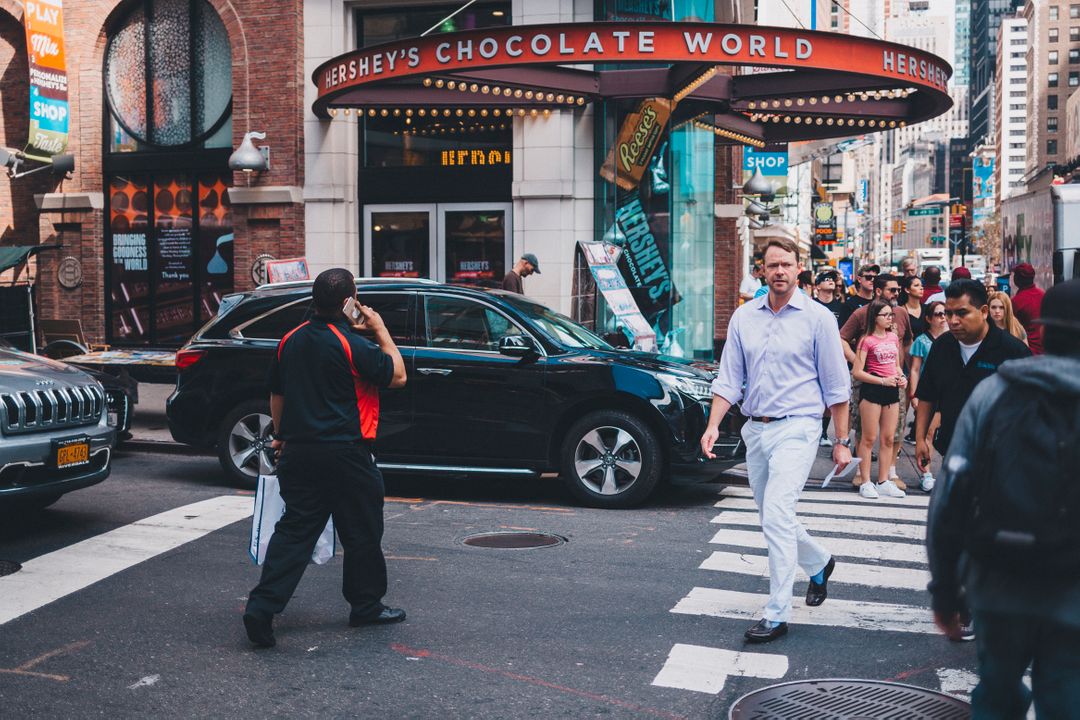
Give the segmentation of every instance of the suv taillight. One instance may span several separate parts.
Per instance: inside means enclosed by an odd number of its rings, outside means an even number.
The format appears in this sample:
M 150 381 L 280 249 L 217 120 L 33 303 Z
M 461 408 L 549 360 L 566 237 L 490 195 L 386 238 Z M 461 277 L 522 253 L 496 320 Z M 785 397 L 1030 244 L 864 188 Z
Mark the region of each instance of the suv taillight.
M 196 364 L 206 355 L 206 351 L 202 350 L 193 350 L 181 349 L 176 353 L 175 366 L 178 371 L 184 370 Z

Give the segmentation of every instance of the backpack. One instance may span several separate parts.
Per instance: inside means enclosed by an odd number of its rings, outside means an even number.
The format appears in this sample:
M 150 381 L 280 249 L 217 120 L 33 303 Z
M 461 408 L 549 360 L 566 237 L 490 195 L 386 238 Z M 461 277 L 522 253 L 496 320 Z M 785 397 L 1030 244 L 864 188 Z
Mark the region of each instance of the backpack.
M 989 411 L 980 456 L 967 466 L 973 470 L 968 485 L 965 549 L 978 564 L 1012 573 L 1080 573 L 1080 397 L 1069 395 L 1055 395 L 1028 385 L 1010 383 Z

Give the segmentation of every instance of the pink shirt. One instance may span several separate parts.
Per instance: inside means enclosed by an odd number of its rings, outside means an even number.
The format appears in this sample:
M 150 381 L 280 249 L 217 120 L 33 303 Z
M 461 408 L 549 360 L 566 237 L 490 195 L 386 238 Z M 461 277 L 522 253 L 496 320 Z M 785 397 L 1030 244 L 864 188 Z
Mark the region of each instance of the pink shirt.
M 897 359 L 899 352 L 899 340 L 895 332 L 888 332 L 882 337 L 871 335 L 864 338 L 860 344 L 860 349 L 865 348 L 866 352 L 865 371 L 879 377 L 891 377 L 897 374 Z

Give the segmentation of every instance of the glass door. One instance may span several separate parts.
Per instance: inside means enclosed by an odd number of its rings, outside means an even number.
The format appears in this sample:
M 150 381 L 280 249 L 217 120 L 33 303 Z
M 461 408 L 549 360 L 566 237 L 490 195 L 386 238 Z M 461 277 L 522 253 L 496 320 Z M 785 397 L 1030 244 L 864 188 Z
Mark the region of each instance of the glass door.
M 455 204 L 375 205 L 365 207 L 363 275 L 368 277 L 429 278 L 442 282 L 500 288 L 504 275 L 512 265 L 510 232 L 512 227 L 511 203 L 462 203 Z
M 442 275 L 439 279 L 445 282 L 498 288 L 512 263 L 510 255 L 512 245 L 508 236 L 511 229 L 511 204 L 471 204 L 438 204 L 439 222 L 439 255 L 443 260 Z
M 437 264 L 435 205 L 430 204 L 416 205 L 378 205 L 364 207 L 364 231 L 365 235 L 363 273 L 365 277 L 410 278 L 432 278 Z

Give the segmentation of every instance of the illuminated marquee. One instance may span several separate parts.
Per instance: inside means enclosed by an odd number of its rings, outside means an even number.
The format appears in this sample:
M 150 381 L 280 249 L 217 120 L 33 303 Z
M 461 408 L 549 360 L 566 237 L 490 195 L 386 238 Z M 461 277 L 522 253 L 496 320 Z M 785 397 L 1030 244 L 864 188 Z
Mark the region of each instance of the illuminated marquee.
M 507 150 L 492 149 L 488 150 L 475 149 L 471 150 L 458 149 L 456 150 L 442 150 L 441 155 L 441 165 L 445 167 L 458 166 L 476 166 L 511 165 L 511 152 Z
M 896 80 L 946 93 L 952 67 L 932 54 L 893 43 L 826 32 L 756 26 L 697 23 L 579 23 L 530 26 L 510 26 L 396 41 L 348 53 L 319 66 L 313 74 L 321 98 L 368 83 L 441 72 L 455 72 L 521 65 L 612 63 L 705 63 L 856 72 Z

